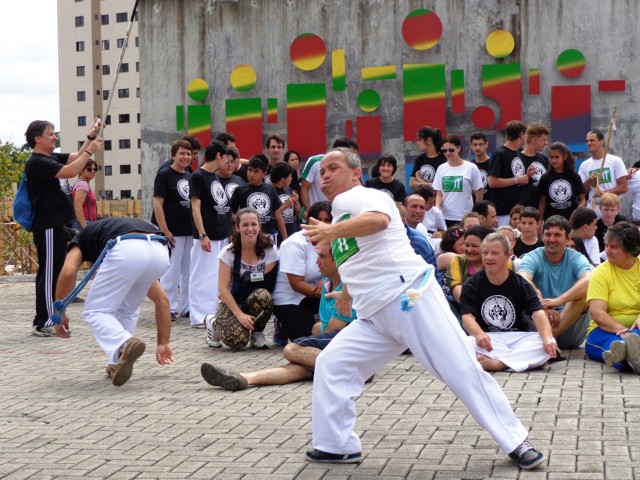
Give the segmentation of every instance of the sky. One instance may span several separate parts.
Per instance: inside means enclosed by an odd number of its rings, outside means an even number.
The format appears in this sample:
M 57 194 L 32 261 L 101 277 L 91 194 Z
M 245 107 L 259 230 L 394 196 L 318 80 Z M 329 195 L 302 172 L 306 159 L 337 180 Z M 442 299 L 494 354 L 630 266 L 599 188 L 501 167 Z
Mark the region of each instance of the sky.
M 49 120 L 59 127 L 59 94 L 57 32 L 57 0 L 11 0 L 2 2 L 2 13 L 0 17 L 0 141 L 13 143 L 19 146 L 25 143 L 24 133 L 29 123 L 35 119 Z

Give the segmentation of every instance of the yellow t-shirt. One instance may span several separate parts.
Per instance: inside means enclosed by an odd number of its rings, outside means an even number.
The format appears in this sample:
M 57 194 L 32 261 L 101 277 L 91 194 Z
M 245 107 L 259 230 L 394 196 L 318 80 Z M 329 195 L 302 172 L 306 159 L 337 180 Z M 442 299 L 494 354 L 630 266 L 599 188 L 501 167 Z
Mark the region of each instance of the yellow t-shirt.
M 598 266 L 593 272 L 590 278 L 587 295 L 587 302 L 594 299 L 607 301 L 609 315 L 618 322 L 626 327 L 630 327 L 640 314 L 640 258 L 636 258 L 633 267 L 627 270 L 622 269 L 607 261 Z M 587 333 L 599 326 L 592 320 Z

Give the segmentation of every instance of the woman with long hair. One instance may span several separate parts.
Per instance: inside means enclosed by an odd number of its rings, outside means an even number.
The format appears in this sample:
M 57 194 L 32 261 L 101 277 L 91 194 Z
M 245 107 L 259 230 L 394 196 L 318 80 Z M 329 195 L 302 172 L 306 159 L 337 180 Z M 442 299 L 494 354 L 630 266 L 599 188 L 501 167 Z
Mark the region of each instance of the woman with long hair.
M 211 346 L 219 346 L 223 343 L 235 350 L 244 348 L 250 340 L 251 348 L 262 349 L 269 348 L 264 333 L 265 327 L 271 316 L 273 308 L 272 292 L 275 286 L 277 271 L 278 254 L 271 238 L 262 232 L 259 214 L 255 209 L 243 208 L 238 211 L 236 217 L 236 230 L 232 237 L 230 244 L 223 249 L 218 256 L 219 262 L 218 284 L 220 295 L 220 302 L 214 315 L 208 315 L 205 319 L 207 331 L 207 343 Z
M 567 146 L 561 142 L 553 142 L 549 148 L 549 156 L 550 166 L 549 171 L 543 174 L 537 187 L 540 198 L 538 210 L 544 221 L 552 215 L 560 215 L 569 220 L 574 210 L 586 205 L 584 184 L 575 170 L 575 161 L 573 155 Z
M 95 177 L 97 170 L 97 162 L 90 158 L 87 162 L 83 170 L 79 173 L 78 178 L 72 188 L 72 196 L 76 217 L 74 225 L 79 231 L 85 228 L 87 224 L 97 220 L 97 206 L 95 194 L 91 188 L 90 183 Z

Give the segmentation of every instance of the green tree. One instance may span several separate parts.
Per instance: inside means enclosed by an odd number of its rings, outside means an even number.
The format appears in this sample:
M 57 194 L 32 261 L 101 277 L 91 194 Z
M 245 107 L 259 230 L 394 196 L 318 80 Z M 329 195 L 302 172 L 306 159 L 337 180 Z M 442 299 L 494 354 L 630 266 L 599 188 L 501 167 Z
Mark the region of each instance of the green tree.
M 21 180 L 25 163 L 31 154 L 31 150 L 21 150 L 21 148 L 9 142 L 4 143 L 0 141 L 0 201 L 12 200 L 14 196 L 14 184 L 16 184 Z

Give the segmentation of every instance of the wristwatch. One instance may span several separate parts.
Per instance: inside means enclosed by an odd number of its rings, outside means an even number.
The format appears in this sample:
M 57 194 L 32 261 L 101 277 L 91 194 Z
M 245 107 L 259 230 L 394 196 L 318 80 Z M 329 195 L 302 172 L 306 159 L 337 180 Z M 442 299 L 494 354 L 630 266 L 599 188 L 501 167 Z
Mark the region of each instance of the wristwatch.
M 205 233 L 201 233 L 203 234 L 199 234 L 199 239 L 201 240 L 207 237 L 207 234 Z

